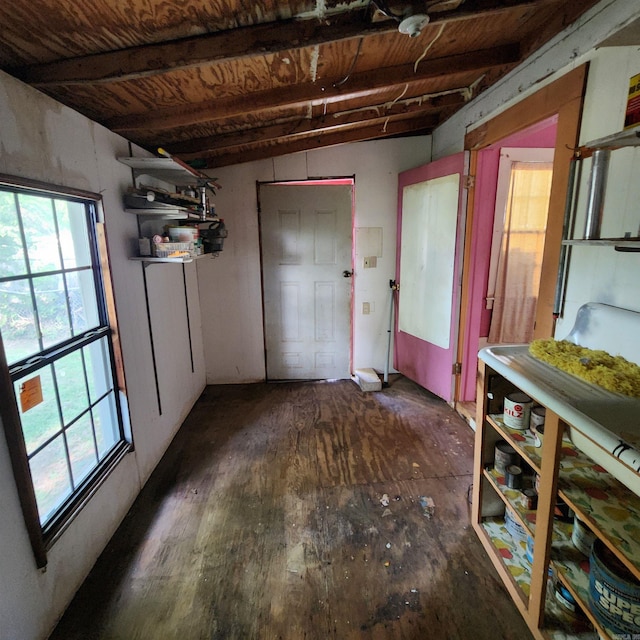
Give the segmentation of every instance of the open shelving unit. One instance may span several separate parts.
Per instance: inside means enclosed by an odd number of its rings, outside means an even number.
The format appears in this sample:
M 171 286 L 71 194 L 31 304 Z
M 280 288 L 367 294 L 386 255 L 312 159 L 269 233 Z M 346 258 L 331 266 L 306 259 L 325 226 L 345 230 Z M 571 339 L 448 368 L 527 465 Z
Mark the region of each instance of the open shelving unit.
M 211 181 L 209 177 L 171 157 L 117 157 L 118 161 L 130 167 L 133 171 L 134 186 L 136 186 L 141 176 L 148 176 L 174 187 L 184 187 L 198 184 L 203 185 Z M 139 232 L 141 227 L 141 222 L 148 222 L 166 220 L 180 221 L 187 224 L 212 222 L 218 220 L 207 213 L 194 210 L 194 206 L 189 206 L 186 202 L 183 207 L 179 201 L 170 201 L 170 204 L 158 203 L 154 202 L 150 204 L 145 202 L 143 207 L 125 207 L 125 212 L 138 216 Z M 194 256 L 163 258 L 151 256 L 133 256 L 129 259 L 148 265 L 160 263 L 190 263 L 206 254 Z
M 592 158 L 592 165 L 589 177 L 589 196 L 587 200 L 587 218 L 583 238 L 569 238 L 569 232 L 573 225 L 573 221 L 566 219 L 565 234 L 562 245 L 567 246 L 613 246 L 616 250 L 629 252 L 640 251 L 640 237 L 634 236 L 629 232 L 622 237 L 603 238 L 599 236 L 599 229 L 604 203 L 604 196 L 609 170 L 609 157 L 612 152 L 618 149 L 640 146 L 640 128 L 621 131 L 605 137 L 590 141 L 576 150 L 572 164 L 572 172 L 575 179 L 577 165 L 586 159 Z M 572 215 L 571 210 L 577 193 L 571 193 L 572 197 L 568 200 L 566 216 Z M 595 159 L 599 154 L 600 160 Z
M 580 399 L 581 394 L 593 394 L 593 386 L 537 361 L 526 353 L 526 347 L 500 347 L 498 358 L 489 348 L 480 352 L 478 387 L 478 407 L 474 470 L 473 526 L 500 576 L 536 639 L 614 640 L 616 635 L 601 625 L 591 610 L 589 595 L 589 560 L 572 543 L 572 524 L 553 517 L 557 500 L 561 499 L 636 578 L 640 580 L 640 498 L 575 446 L 568 436 L 568 426 L 577 429 L 599 418 L 600 412 Z M 494 444 L 503 439 L 514 448 L 523 462 L 522 467 L 539 476 L 537 510 L 526 510 L 520 502 L 520 491 L 508 488 L 503 477 L 493 467 Z M 541 448 L 537 446 L 534 438 L 529 432 L 508 428 L 502 419 L 501 402 L 504 396 L 514 390 L 522 391 L 546 408 L 545 430 Z M 569 614 L 547 591 L 549 568 L 556 579 L 572 595 L 581 613 L 579 617 Z M 525 540 L 514 538 L 506 526 L 504 515 L 495 515 L 500 501 L 526 533 Z M 609 410 L 615 423 L 618 395 L 596 389 L 596 397 L 608 394 Z M 631 399 L 621 413 L 633 408 L 640 410 L 640 401 Z M 533 543 L 533 558 L 527 558 L 527 536 Z
M 179 194 L 171 194 L 170 189 L 198 185 L 203 190 L 211 180 L 209 177 L 189 167 L 180 161 L 170 157 L 117 157 L 118 161 L 130 167 L 132 171 L 133 190 L 137 198 L 139 190 L 143 192 L 140 198 L 141 207 L 124 207 L 124 212 L 137 215 L 138 225 L 138 237 L 142 237 L 143 224 L 149 231 L 147 238 L 158 232 L 159 223 L 167 220 L 180 221 L 186 224 L 212 222 L 218 219 L 204 213 L 209 209 L 202 206 L 199 211 L 194 211 L 194 204 L 188 205 L 189 199 L 183 198 L 185 205 L 183 207 Z M 188 332 L 192 373 L 194 369 L 194 356 L 189 313 L 189 294 L 185 266 L 200 258 L 211 257 L 211 252 L 197 255 L 171 256 L 166 257 L 148 256 L 131 256 L 129 260 L 140 262 L 142 266 L 144 292 L 158 410 L 162 415 L 162 408 L 154 339 L 154 330 L 149 298 L 149 284 L 145 268 L 155 264 L 178 264 L 182 266 L 182 278 L 184 303 Z M 166 185 L 166 189 L 154 185 L 147 188 L 154 193 L 167 194 L 163 202 L 148 201 L 144 196 L 145 188 L 139 189 L 143 176 L 149 176 L 154 180 Z M 178 300 L 174 294 L 171 300 Z

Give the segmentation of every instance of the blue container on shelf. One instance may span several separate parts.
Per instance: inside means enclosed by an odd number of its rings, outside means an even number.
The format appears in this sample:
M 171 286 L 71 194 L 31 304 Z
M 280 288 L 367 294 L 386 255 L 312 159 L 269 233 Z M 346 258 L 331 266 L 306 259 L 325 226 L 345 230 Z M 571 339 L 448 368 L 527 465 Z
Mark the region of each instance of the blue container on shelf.
M 534 543 L 534 539 L 531 535 L 527 535 L 526 546 L 526 557 L 529 562 L 529 563 L 533 564 L 533 555 Z
M 589 595 L 590 607 L 594 615 L 603 627 L 614 634 L 625 635 L 632 637 L 640 637 L 640 583 L 630 572 L 600 540 L 596 540 L 593 545 L 590 558 L 590 582 Z

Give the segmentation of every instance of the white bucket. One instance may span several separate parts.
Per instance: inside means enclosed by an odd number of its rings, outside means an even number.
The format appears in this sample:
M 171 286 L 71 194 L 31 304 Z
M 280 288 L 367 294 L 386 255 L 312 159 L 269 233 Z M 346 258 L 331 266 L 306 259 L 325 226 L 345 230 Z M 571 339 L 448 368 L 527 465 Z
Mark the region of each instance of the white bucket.
M 504 407 L 503 420 L 505 425 L 511 428 L 521 430 L 526 430 L 529 428 L 531 407 L 533 403 L 531 398 L 522 392 L 514 392 L 507 395 L 504 400 Z

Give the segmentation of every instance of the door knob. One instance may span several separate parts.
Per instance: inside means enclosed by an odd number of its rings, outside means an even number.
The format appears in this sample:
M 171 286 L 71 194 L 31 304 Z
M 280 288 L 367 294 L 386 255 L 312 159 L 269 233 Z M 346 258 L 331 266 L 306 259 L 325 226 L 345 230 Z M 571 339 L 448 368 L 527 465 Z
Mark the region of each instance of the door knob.
M 349 278 L 353 276 L 353 270 L 344 270 L 343 273 L 343 277 L 345 278 Z

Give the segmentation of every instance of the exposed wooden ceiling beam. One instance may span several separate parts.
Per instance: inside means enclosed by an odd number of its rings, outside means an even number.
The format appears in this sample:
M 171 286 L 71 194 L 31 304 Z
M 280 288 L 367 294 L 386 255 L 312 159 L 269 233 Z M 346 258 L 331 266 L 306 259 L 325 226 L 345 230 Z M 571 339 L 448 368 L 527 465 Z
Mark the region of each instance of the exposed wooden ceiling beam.
M 215 63 L 285 51 L 353 38 L 397 31 L 397 24 L 393 21 L 377 23 L 364 22 L 362 12 L 352 12 L 322 20 L 287 20 L 216 32 L 182 39 L 71 58 L 52 62 L 9 69 L 9 73 L 32 85 L 43 86 L 109 82 L 135 79 L 205 64 Z M 525 9 L 547 3 L 552 0 L 478 0 L 474 3 L 470 2 L 465 6 L 475 5 L 471 10 L 464 8 L 433 15 L 431 25 L 471 19 L 517 9 Z
M 327 82 L 324 86 L 318 83 L 310 83 L 273 89 L 239 97 L 234 96 L 200 103 L 160 109 L 145 113 L 113 117 L 102 122 L 110 130 L 121 132 L 150 129 L 168 129 L 227 118 L 276 108 L 305 106 L 311 103 L 330 103 L 375 94 L 394 86 L 402 87 L 438 77 L 471 71 L 481 71 L 489 68 L 518 63 L 520 57 L 518 44 L 504 46 L 435 59 L 426 59 L 420 62 L 416 70 L 413 64 L 402 65 L 353 74 L 347 83 L 340 85 L 335 82 Z
M 386 33 L 394 28 L 389 22 L 371 23 L 362 21 L 362 13 L 357 16 L 336 16 L 325 21 L 311 20 L 286 20 L 243 27 L 149 45 L 144 45 L 24 67 L 9 72 L 26 82 L 38 86 L 61 84 L 81 84 L 132 80 L 206 64 L 217 63 L 307 47 L 330 42 L 378 33 Z
M 192 139 L 184 142 L 167 145 L 168 151 L 186 160 L 198 158 L 211 154 L 218 155 L 226 149 L 240 146 L 267 142 L 283 138 L 292 139 L 311 133 L 322 133 L 352 127 L 359 124 L 372 125 L 403 118 L 414 117 L 418 114 L 428 115 L 449 107 L 461 107 L 466 101 L 460 93 L 440 96 L 430 99 L 415 98 L 390 105 L 376 105 L 342 113 L 335 113 L 324 116 L 306 119 L 302 121 L 298 118 L 270 126 Z M 430 118 L 429 123 L 434 119 Z
M 389 122 L 386 128 L 379 124 L 342 131 L 313 135 L 282 144 L 267 144 L 251 149 L 244 149 L 220 155 L 201 158 L 205 162 L 204 170 L 252 161 L 299 152 L 340 144 L 370 140 L 412 133 L 423 132 L 426 136 L 438 123 L 438 117 L 429 116 Z

